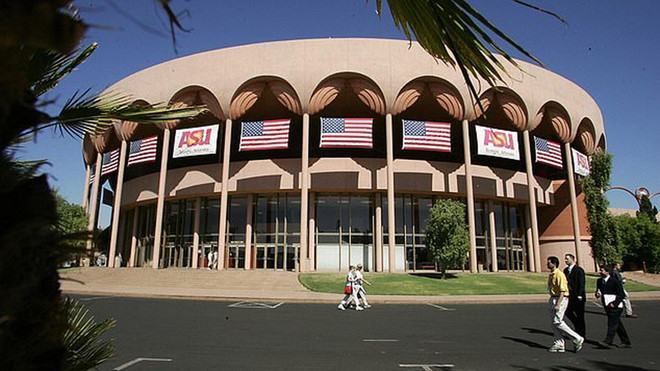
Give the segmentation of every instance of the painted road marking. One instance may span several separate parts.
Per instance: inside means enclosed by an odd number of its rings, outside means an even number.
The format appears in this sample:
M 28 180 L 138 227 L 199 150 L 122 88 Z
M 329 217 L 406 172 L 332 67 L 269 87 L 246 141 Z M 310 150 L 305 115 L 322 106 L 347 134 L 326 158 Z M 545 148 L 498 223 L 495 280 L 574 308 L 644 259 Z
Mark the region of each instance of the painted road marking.
M 400 369 L 401 368 L 420 368 L 426 371 L 433 371 L 433 368 L 439 368 L 443 369 L 452 368 L 455 366 L 452 364 L 399 364 Z
M 593 301 L 592 304 L 593 304 L 599 308 L 602 308 L 602 305 L 596 301 Z
M 164 358 L 145 358 L 141 357 L 133 360 L 129 362 L 123 364 L 113 369 L 113 371 L 119 371 L 127 368 L 140 362 L 172 362 L 173 360 L 174 359 Z
M 284 304 L 284 302 L 280 302 L 278 303 L 272 304 L 261 302 L 240 301 L 242 302 L 233 303 L 227 307 L 236 308 L 259 309 L 275 309 L 279 307 Z
M 397 342 L 400 340 L 396 339 L 364 339 L 361 341 L 366 342 Z
M 440 309 L 444 311 L 455 311 L 455 309 L 451 308 L 447 308 L 442 306 L 430 303 L 427 303 L 427 305 L 434 307 L 438 309 Z

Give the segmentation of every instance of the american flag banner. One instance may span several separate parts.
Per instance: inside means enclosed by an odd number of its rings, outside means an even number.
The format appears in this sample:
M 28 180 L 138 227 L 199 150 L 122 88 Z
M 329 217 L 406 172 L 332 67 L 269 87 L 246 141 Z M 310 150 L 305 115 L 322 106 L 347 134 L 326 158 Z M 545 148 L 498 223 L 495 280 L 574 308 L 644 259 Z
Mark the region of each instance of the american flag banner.
M 158 138 L 157 136 L 153 136 L 130 142 L 130 146 L 127 164 L 128 167 L 134 164 L 148 162 L 152 162 L 156 160 L 157 152 Z
M 549 141 L 535 136 L 534 138 L 536 151 L 536 162 L 544 163 L 557 168 L 562 169 L 563 167 L 561 148 L 560 144 L 555 142 Z
M 372 133 L 373 118 L 321 118 L 320 148 L 365 148 L 369 149 L 373 148 Z
M 102 161 L 101 172 L 101 176 L 106 175 L 115 171 L 118 169 L 119 159 L 119 148 L 114 150 L 103 154 Z
M 407 150 L 435 151 L 442 152 L 451 152 L 451 124 L 444 122 L 418 121 L 410 120 L 402 120 L 403 126 L 403 144 L 402 149 Z
M 276 149 L 287 149 L 289 137 L 290 119 L 279 119 L 275 120 L 270 120 L 246 122 L 242 122 L 241 134 L 239 147 L 239 151 L 271 150 Z
M 90 185 L 93 184 L 95 177 L 95 171 L 96 165 L 94 164 L 93 163 L 90 167 L 90 172 L 89 183 Z

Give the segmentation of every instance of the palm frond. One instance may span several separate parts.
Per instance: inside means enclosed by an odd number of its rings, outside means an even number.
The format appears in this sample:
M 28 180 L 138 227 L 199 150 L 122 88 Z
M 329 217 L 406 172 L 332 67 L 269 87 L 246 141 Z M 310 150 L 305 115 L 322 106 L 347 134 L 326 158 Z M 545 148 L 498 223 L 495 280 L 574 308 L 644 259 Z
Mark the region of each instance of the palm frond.
M 75 299 L 67 298 L 64 301 L 64 307 L 66 311 L 68 327 L 64 334 L 65 358 L 64 370 L 70 371 L 87 370 L 97 366 L 114 355 L 114 346 L 111 340 L 101 338 L 106 332 L 115 326 L 116 321 L 108 319 L 97 323 L 84 305 Z
M 39 96 L 53 88 L 65 77 L 86 60 L 90 57 L 97 47 L 97 43 L 93 43 L 82 50 L 77 50 L 69 54 L 64 54 L 51 50 L 35 53 L 32 60 L 36 66 L 37 78 L 32 87 L 35 96 Z
M 494 53 L 498 53 L 514 66 L 519 66 L 511 55 L 489 35 L 494 34 L 506 44 L 538 64 L 543 63 L 493 24 L 465 0 L 388 0 L 387 2 L 396 27 L 401 30 L 409 40 L 416 39 L 425 50 L 435 58 L 451 66 L 458 66 L 474 98 L 478 101 L 477 91 L 472 80 L 476 77 L 480 77 L 492 86 L 498 81 L 502 81 L 502 74 L 507 74 L 506 70 Z M 563 21 L 558 15 L 523 1 L 513 0 L 517 3 L 553 16 Z M 377 11 L 380 15 L 382 8 L 382 0 L 376 0 Z
M 146 124 L 155 124 L 178 120 L 188 120 L 208 111 L 205 106 L 199 106 L 181 107 L 162 104 L 140 105 L 133 105 L 134 99 L 127 95 L 115 93 L 90 94 L 87 89 L 86 91 L 76 93 L 66 101 L 60 113 L 56 116 L 51 118 L 48 124 L 38 127 L 37 131 L 43 130 L 50 127 L 54 127 L 62 133 L 81 138 L 86 134 L 94 134 L 104 132 L 113 122 L 122 121 L 128 121 Z M 22 133 L 22 135 L 32 134 L 32 130 Z

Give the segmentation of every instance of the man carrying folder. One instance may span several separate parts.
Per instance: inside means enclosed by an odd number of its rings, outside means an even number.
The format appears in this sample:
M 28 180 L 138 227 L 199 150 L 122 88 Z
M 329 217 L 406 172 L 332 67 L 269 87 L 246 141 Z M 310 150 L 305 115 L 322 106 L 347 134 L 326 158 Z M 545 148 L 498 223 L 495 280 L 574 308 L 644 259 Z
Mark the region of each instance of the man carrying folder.
M 624 347 L 631 348 L 631 343 L 622 321 L 621 316 L 623 312 L 623 300 L 625 296 L 622 284 L 620 281 L 610 277 L 611 268 L 601 264 L 599 273 L 601 277 L 597 280 L 596 298 L 600 298 L 608 319 L 608 326 L 606 338 L 603 342 L 608 346 L 612 346 L 615 332 L 617 333 Z

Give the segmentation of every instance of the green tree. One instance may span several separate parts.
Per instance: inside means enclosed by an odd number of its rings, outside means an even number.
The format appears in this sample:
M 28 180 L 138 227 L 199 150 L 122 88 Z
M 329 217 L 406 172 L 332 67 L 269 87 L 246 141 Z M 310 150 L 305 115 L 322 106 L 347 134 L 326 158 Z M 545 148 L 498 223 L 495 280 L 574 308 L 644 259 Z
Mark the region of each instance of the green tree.
M 582 187 L 585 194 L 585 201 L 591 236 L 590 243 L 594 257 L 601 263 L 610 263 L 620 261 L 622 256 L 617 247 L 616 240 L 616 229 L 612 217 L 608 212 L 609 204 L 608 200 L 605 198 L 604 193 L 610 186 L 610 177 L 612 165 L 612 154 L 605 152 L 595 152 L 591 159 L 591 170 L 590 175 L 581 180 Z
M 429 250 L 431 251 L 435 261 L 440 264 L 443 279 L 446 275 L 446 270 L 451 267 L 462 267 L 466 264 L 469 248 L 469 240 L 468 229 L 466 221 L 466 209 L 464 204 L 458 201 L 446 199 L 440 200 L 431 208 L 429 218 L 426 227 L 426 244 Z
M 637 211 L 637 216 L 645 216 L 655 223 L 657 223 L 657 217 L 658 211 L 656 207 L 651 204 L 650 198 L 646 195 L 642 195 L 640 199 L 640 205 L 638 213 Z
M 88 219 L 81 205 L 74 204 L 69 202 L 60 195 L 56 193 L 56 205 L 58 220 L 57 226 L 63 234 L 75 234 L 86 230 Z
M 622 253 L 624 262 L 639 268 L 646 266 L 646 269 L 651 272 L 660 272 L 660 225 L 644 215 L 633 217 L 626 215 L 620 215 L 613 218 L 616 227 L 617 243 L 618 250 Z

